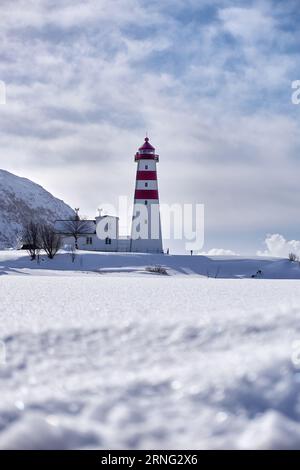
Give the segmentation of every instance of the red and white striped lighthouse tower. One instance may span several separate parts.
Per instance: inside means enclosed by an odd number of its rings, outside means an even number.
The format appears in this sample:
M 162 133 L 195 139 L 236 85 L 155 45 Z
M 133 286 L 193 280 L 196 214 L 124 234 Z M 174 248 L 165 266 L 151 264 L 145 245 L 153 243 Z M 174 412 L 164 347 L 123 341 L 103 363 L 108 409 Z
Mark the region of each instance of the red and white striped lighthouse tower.
M 136 252 L 163 253 L 159 204 L 158 186 L 156 164 L 159 160 L 159 155 L 155 154 L 155 149 L 150 143 L 147 136 L 144 143 L 139 149 L 135 156 L 135 160 L 137 163 L 137 168 L 135 189 L 133 213 L 131 236 L 131 251 Z

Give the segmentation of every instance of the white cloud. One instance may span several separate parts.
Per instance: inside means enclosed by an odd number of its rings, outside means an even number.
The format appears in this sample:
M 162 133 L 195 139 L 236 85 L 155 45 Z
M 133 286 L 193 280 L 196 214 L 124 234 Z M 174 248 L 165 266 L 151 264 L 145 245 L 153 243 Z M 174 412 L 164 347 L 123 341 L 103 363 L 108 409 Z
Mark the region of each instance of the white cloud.
M 219 18 L 222 20 L 224 29 L 233 35 L 249 42 L 255 42 L 262 39 L 270 41 L 272 40 L 275 29 L 275 21 L 269 13 L 270 12 L 261 10 L 256 7 L 227 7 L 219 11 Z
M 266 237 L 265 241 L 266 247 L 267 245 L 267 250 L 263 251 L 258 251 L 256 255 L 263 256 L 284 257 L 288 257 L 289 253 L 294 253 L 298 256 L 300 256 L 300 241 L 294 240 L 287 241 L 282 235 L 278 234 L 271 234 Z

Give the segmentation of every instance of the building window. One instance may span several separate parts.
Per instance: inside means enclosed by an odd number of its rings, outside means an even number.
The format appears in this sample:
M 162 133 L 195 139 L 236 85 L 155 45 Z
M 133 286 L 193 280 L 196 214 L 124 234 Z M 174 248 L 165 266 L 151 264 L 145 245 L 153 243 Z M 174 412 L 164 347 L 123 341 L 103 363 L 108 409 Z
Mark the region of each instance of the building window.
M 146 181 L 145 186 L 146 187 L 148 187 L 148 183 Z
M 147 170 L 148 169 L 148 165 L 145 165 L 145 169 Z
M 147 199 L 146 201 L 145 199 L 145 205 L 149 204 L 148 203 Z
M 92 245 L 93 240 L 92 237 L 86 237 L 86 244 L 88 245 Z
M 111 241 L 113 241 L 108 237 L 106 237 L 105 242 L 106 245 L 111 245 Z

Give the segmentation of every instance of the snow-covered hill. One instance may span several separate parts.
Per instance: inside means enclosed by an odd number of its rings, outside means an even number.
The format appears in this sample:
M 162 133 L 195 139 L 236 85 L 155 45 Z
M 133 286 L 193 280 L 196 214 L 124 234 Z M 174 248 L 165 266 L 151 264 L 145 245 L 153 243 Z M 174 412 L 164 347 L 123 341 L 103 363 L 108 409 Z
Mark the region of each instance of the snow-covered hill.
M 30 220 L 38 219 L 36 220 L 51 222 L 58 218 L 68 217 L 73 214 L 73 210 L 62 201 L 56 198 L 39 185 L 25 178 L 19 177 L 4 170 L 0 170 L 0 249 L 15 246 L 19 234 L 22 230 L 23 224 Z

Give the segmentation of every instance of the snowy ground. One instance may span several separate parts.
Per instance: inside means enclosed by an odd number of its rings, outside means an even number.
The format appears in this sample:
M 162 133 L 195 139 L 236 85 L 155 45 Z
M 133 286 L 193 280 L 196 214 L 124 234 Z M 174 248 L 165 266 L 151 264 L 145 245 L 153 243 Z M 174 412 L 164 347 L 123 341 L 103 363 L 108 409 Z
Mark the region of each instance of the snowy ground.
M 0 265 L 1 333 L 2 342 L 0 373 L 0 448 L 239 448 L 300 448 L 300 371 L 297 367 L 300 356 L 300 297 L 299 280 L 238 279 L 219 279 L 185 275 L 163 276 L 141 273 L 100 275 L 91 270 L 86 273 L 54 271 L 43 270 L 43 277 L 40 270 L 13 266 L 15 254 L 2 254 Z
M 72 275 L 86 273 L 95 274 L 124 275 L 150 275 L 144 269 L 149 266 L 161 265 L 165 267 L 170 276 L 199 276 L 213 278 L 250 278 L 261 270 L 260 277 L 266 279 L 300 279 L 300 262 L 291 262 L 287 259 L 264 257 L 255 257 L 249 258 L 234 256 L 212 256 L 162 255 L 123 253 L 104 253 L 79 251 L 73 263 L 69 253 L 59 253 L 53 261 L 44 256 L 40 256 L 40 263 L 30 261 L 26 251 L 0 251 L 0 275 L 20 274 L 41 275 Z

